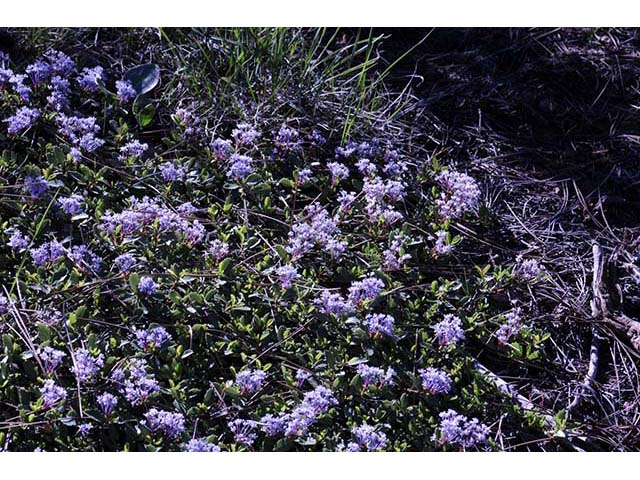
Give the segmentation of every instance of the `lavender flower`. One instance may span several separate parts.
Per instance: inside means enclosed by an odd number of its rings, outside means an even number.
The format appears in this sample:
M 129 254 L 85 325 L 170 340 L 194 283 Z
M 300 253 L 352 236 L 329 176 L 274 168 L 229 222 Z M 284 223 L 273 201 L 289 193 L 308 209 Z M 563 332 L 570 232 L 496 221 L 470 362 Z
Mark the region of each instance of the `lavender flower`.
M 500 344 L 504 345 L 508 344 L 512 337 L 516 336 L 520 332 L 522 328 L 522 324 L 520 316 L 520 309 L 515 309 L 505 314 L 506 323 L 499 327 L 495 334 Z
M 396 338 L 394 331 L 395 320 L 392 316 L 383 314 L 370 314 L 365 318 L 364 323 L 368 330 L 370 337 L 375 338 L 380 338 L 384 336 L 394 339 Z
M 516 259 L 516 264 L 514 270 L 514 275 L 516 278 L 526 282 L 530 282 L 539 278 L 544 271 L 544 269 L 539 263 L 536 259 L 524 259 L 520 254 Z
M 71 75 L 76 69 L 75 63 L 69 56 L 62 52 L 56 50 L 50 49 L 43 55 L 49 63 L 52 75 L 58 75 L 65 78 Z
M 104 81 L 104 70 L 102 66 L 97 66 L 92 68 L 84 68 L 80 74 L 77 78 L 77 81 L 80 87 L 92 93 L 95 93 L 99 91 L 101 85 Z
M 138 95 L 133 85 L 130 81 L 126 80 L 117 80 L 116 83 L 117 96 L 122 103 L 127 103 L 135 99 Z
M 452 250 L 453 246 L 448 243 L 448 232 L 441 230 L 436 232 L 436 241 L 434 247 L 434 251 L 438 256 L 445 255 L 449 254 Z
M 38 266 L 45 266 L 48 264 L 52 263 L 64 255 L 64 247 L 60 243 L 55 240 L 47 242 L 36 248 L 32 248 L 30 252 L 33 262 Z
M 433 328 L 437 337 L 439 344 L 443 346 L 454 345 L 459 341 L 464 339 L 464 331 L 462 328 L 462 322 L 460 318 L 452 314 L 446 314 L 441 322 L 435 324 Z
M 206 438 L 199 438 L 197 439 L 191 439 L 184 447 L 183 451 L 188 452 L 219 452 L 221 451 L 220 447 L 212 443 L 209 443 Z
M 297 381 L 297 388 L 301 388 L 304 383 L 307 379 L 311 377 L 311 373 L 303 369 L 298 369 L 295 376 Z
M 370 451 L 377 451 L 384 450 L 387 445 L 387 436 L 382 432 L 375 431 L 375 428 L 364 423 L 363 425 L 353 428 L 352 433 L 354 437 L 355 443 L 359 446 L 360 450 Z
M 286 423 L 284 430 L 284 434 L 289 437 L 299 437 L 307 434 L 309 429 L 317 420 L 318 414 L 311 408 L 308 405 L 302 404 L 293 409 L 293 411 L 285 417 Z
M 93 425 L 92 425 L 88 423 L 83 423 L 78 425 L 78 433 L 81 437 L 85 437 L 91 433 L 89 432 L 93 429 Z
M 348 300 L 357 307 L 361 306 L 376 299 L 380 294 L 384 287 L 384 283 L 379 279 L 369 275 L 362 280 L 353 282 L 349 288 L 349 293 Z
M 322 245 L 328 252 L 334 256 L 342 251 L 346 248 L 346 243 L 338 242 L 336 236 L 339 232 L 336 218 L 331 218 L 328 212 L 317 203 L 313 203 L 305 208 L 304 213 L 308 220 L 294 225 L 289 233 L 289 244 L 285 250 L 296 259 L 308 252 L 316 245 Z
M 14 74 L 9 80 L 9 82 L 12 86 L 15 91 L 20 97 L 23 102 L 29 102 L 32 93 L 32 89 L 24 83 L 27 78 L 27 75 L 21 74 Z
M 166 162 L 159 167 L 163 181 L 168 182 L 183 181 L 185 177 L 185 173 L 184 169 L 180 166 L 176 166 L 171 162 Z
M 24 184 L 23 189 L 30 194 L 31 197 L 35 199 L 41 198 L 49 189 L 49 183 L 41 176 L 27 176 L 24 180 Z
M 465 448 L 470 448 L 480 444 L 486 443 L 490 430 L 486 425 L 482 424 L 475 418 L 471 420 L 451 409 L 439 414 L 441 419 L 439 429 L 440 431 L 439 444 L 457 444 Z
M 149 148 L 148 144 L 139 142 L 138 140 L 134 140 L 127 143 L 120 148 L 120 160 L 123 160 L 127 158 L 131 158 L 140 159 Z
M 51 92 L 47 99 L 48 104 L 56 111 L 60 112 L 69 108 L 70 101 L 69 97 L 71 94 L 70 84 L 68 80 L 56 75 L 51 80 L 50 88 Z
M 79 214 L 83 212 L 83 197 L 79 195 L 75 194 L 68 197 L 62 197 L 57 200 L 57 202 L 63 210 L 65 214 L 70 215 L 75 215 Z
M 236 142 L 242 145 L 249 145 L 254 143 L 261 135 L 261 133 L 251 125 L 247 123 L 239 123 L 236 128 L 232 130 L 232 136 Z
M 59 350 L 54 349 L 49 346 L 42 348 L 38 354 L 39 358 L 43 363 L 46 371 L 49 375 L 54 372 L 62 362 L 66 354 Z
M 308 392 L 304 395 L 302 405 L 310 408 L 317 415 L 323 414 L 330 408 L 333 406 L 338 405 L 338 402 L 331 390 L 323 386 L 318 386 L 312 392 Z
M 253 160 L 249 157 L 244 155 L 233 154 L 230 159 L 230 163 L 231 163 L 227 172 L 227 177 L 228 177 L 234 180 L 241 180 L 252 174 L 255 170 L 252 164 Z
M 67 397 L 67 393 L 65 389 L 55 384 L 53 380 L 49 379 L 44 381 L 44 386 L 39 389 L 42 395 L 44 408 L 50 408 Z
M 297 180 L 300 185 L 303 185 L 307 183 L 313 178 L 313 174 L 311 169 L 309 168 L 302 168 L 298 173 Z
M 71 155 L 74 160 L 79 161 L 81 157 L 81 152 L 93 152 L 104 145 L 104 141 L 96 136 L 100 130 L 95 117 L 88 117 L 84 118 L 73 116 L 68 116 L 60 113 L 56 117 L 59 133 L 68 139 L 72 146 Z
M 128 375 L 126 375 L 124 370 L 118 369 L 112 373 L 111 379 L 120 386 L 120 391 L 131 404 L 135 406 L 141 404 L 147 400 L 153 393 L 157 392 L 160 388 L 153 375 L 147 374 L 147 362 L 143 359 L 132 359 L 129 364 L 128 371 Z
M 383 252 L 383 267 L 387 270 L 395 271 L 401 269 L 404 263 L 410 259 L 411 259 L 411 255 L 403 253 L 405 245 L 405 239 L 397 234 L 388 249 Z
M 325 144 L 327 140 L 326 139 L 318 130 L 314 129 L 311 134 L 311 140 L 314 145 L 321 146 Z
M 245 444 L 250 446 L 254 443 L 257 437 L 257 433 L 255 431 L 257 424 L 254 420 L 237 419 L 227 423 L 230 430 L 234 435 L 236 444 L 237 443 Z
M 97 397 L 97 402 L 102 410 L 103 414 L 107 417 L 111 414 L 116 406 L 117 406 L 118 400 L 115 396 L 110 393 L 103 393 Z
M 287 289 L 291 288 L 293 281 L 299 276 L 296 267 L 289 265 L 280 266 L 276 271 L 283 289 Z
M 83 245 L 72 247 L 69 256 L 74 263 L 82 270 L 89 270 L 98 273 L 102 270 L 102 258 L 97 255 L 87 247 Z
M 282 413 L 276 416 L 269 414 L 264 415 L 260 420 L 261 428 L 268 436 L 273 437 L 285 432 L 290 415 Z
M 331 174 L 332 180 L 332 185 L 335 186 L 342 180 L 348 178 L 349 174 L 349 170 L 347 166 L 343 164 L 336 162 L 328 162 L 327 166 Z
M 198 126 L 202 120 L 190 109 L 184 108 L 178 108 L 174 115 L 175 122 L 183 128 L 183 137 L 192 137 L 196 136 L 199 132 Z
M 368 388 L 372 386 L 376 386 L 380 388 L 394 384 L 394 378 L 396 374 L 395 370 L 391 367 L 388 367 L 386 371 L 378 367 L 374 367 L 364 364 L 360 364 L 357 369 L 357 373 L 362 379 L 364 388 Z
M 210 246 L 207 251 L 207 255 L 209 255 L 213 257 L 215 261 L 219 262 L 227 256 L 228 256 L 230 249 L 229 244 L 222 241 L 218 239 L 212 241 Z
M 161 348 L 164 343 L 171 340 L 171 337 L 164 327 L 157 327 L 147 330 L 137 330 L 135 333 L 137 344 L 141 349 L 146 350 L 158 348 Z
M 210 148 L 216 157 L 217 160 L 221 161 L 225 161 L 229 159 L 232 153 L 232 145 L 230 140 L 226 140 L 219 138 L 217 138 L 210 143 Z
M 367 177 L 368 176 L 372 176 L 377 173 L 377 169 L 376 165 L 372 163 L 369 159 L 365 158 L 361 158 L 355 165 L 363 176 Z
M 104 364 L 104 355 L 100 354 L 95 358 L 88 350 L 81 348 L 76 351 L 74 357 L 74 366 L 72 367 L 72 371 L 80 383 L 86 383 L 95 377 Z
M 154 280 L 150 277 L 141 277 L 138 284 L 138 289 L 139 293 L 146 296 L 150 296 L 156 293 L 157 289 L 157 285 Z
M 8 124 L 7 131 L 10 135 L 16 135 L 22 133 L 34 125 L 41 115 L 39 111 L 35 108 L 31 108 L 24 106 L 17 110 L 16 114 L 5 119 L 4 122 Z
M 152 432 L 160 432 L 169 437 L 176 437 L 183 433 L 185 429 L 185 420 L 182 414 L 151 408 L 148 412 L 144 414 L 146 420 L 144 422 L 148 429 Z
M 348 213 L 351 209 L 355 201 L 356 197 L 355 193 L 351 192 L 341 191 L 338 195 L 337 199 L 340 205 L 340 212 L 344 214 Z
M 4 295 L 0 293 L 0 315 L 7 313 L 10 306 L 14 303 Z
M 12 233 L 7 244 L 7 245 L 15 251 L 21 251 L 25 249 L 29 246 L 30 242 L 29 238 L 23 235 L 19 230 L 15 229 L 9 229 L 5 232 Z
M 339 317 L 346 315 L 354 311 L 354 307 L 350 302 L 345 300 L 339 293 L 333 293 L 328 290 L 324 290 L 318 299 L 314 302 L 319 308 L 322 313 L 326 315 L 334 314 Z
M 446 372 L 430 367 L 428 368 L 419 370 L 423 388 L 426 392 L 434 394 L 443 393 L 449 393 L 452 385 L 452 380 Z
M 39 60 L 34 63 L 27 66 L 25 70 L 30 77 L 34 85 L 36 85 L 45 82 L 50 78 L 51 74 L 51 67 L 49 63 L 43 60 Z
M 285 152 L 298 150 L 300 148 L 299 137 L 299 132 L 293 128 L 289 127 L 285 125 L 282 125 L 279 130 L 274 141 L 275 144 L 278 150 Z
M 119 271 L 123 273 L 129 273 L 132 269 L 137 263 L 137 261 L 134 256 L 128 253 L 120 255 L 114 259 L 114 262 Z
M 467 212 L 478 210 L 481 192 L 475 180 L 471 177 L 463 173 L 448 170 L 439 174 L 435 179 L 445 191 L 441 192 L 437 201 L 440 217 L 445 220 L 458 218 Z
M 267 375 L 265 371 L 255 369 L 253 370 L 244 370 L 240 372 L 236 375 L 236 384 L 240 389 L 241 393 L 245 394 L 247 393 L 251 394 L 257 391 L 262 385 Z

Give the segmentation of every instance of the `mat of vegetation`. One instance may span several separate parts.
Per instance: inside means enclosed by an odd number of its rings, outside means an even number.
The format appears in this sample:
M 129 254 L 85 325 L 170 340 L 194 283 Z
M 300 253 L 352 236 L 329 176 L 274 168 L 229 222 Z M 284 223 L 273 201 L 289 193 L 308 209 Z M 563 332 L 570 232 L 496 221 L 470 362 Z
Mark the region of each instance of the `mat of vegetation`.
M 500 199 L 493 189 L 496 182 L 543 185 L 490 159 L 501 152 L 478 154 L 479 136 L 447 137 L 445 115 L 430 103 L 414 67 L 427 55 L 428 34 L 394 47 L 397 38 L 368 30 L 248 29 L 30 29 L 1 32 L 0 70 L 0 451 L 405 451 L 633 449 L 633 425 L 615 445 L 593 434 L 590 392 L 595 388 L 585 375 L 590 364 L 576 353 L 572 381 L 558 374 L 562 339 L 577 337 L 575 352 L 589 348 L 593 315 L 576 302 L 561 306 L 563 274 L 554 260 L 527 242 L 535 221 L 507 213 L 522 203 Z M 559 314 L 582 319 L 581 328 L 555 322 Z M 551 395 L 560 383 L 571 388 L 566 397 Z M 591 250 L 593 236 L 574 242 Z M 583 255 L 581 268 L 591 271 L 591 257 Z M 631 402 L 633 388 L 619 397 Z

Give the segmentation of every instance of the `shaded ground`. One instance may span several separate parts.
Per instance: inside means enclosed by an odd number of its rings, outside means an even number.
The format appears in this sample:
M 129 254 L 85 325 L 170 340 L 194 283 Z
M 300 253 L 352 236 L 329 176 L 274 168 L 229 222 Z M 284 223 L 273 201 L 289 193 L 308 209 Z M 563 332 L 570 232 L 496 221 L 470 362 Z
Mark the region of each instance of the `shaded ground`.
M 495 230 L 477 233 L 486 243 L 482 251 L 496 257 L 516 252 L 539 258 L 554 278 L 537 293 L 533 310 L 539 314 L 530 320 L 547 326 L 553 334 L 548 371 L 537 371 L 524 365 L 521 371 L 503 370 L 499 357 L 483 353 L 478 356 L 506 379 L 515 383 L 526 397 L 554 413 L 567 408 L 578 395 L 582 401 L 570 410 L 570 421 L 584 434 L 586 449 L 638 450 L 640 444 L 638 390 L 637 314 L 640 310 L 637 263 L 640 192 L 640 37 L 636 29 L 434 29 L 391 29 L 387 49 L 404 51 L 423 40 L 404 60 L 397 75 L 398 83 L 412 81 L 425 119 L 424 129 L 432 139 L 431 153 L 485 178 L 487 203 L 500 219 Z M 602 246 L 606 260 L 603 292 L 608 313 L 594 317 L 590 309 L 594 242 Z M 581 385 L 589 367 L 589 352 L 593 338 L 605 337 L 596 350 L 598 362 L 597 375 L 581 397 Z M 624 328 L 612 327 L 616 314 L 632 320 Z

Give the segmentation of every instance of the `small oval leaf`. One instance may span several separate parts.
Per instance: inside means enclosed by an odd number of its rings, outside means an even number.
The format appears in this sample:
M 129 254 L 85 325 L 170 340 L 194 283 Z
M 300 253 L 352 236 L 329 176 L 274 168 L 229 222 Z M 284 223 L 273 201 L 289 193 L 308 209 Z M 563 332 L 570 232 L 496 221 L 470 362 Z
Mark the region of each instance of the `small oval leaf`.
M 145 64 L 133 68 L 127 71 L 124 76 L 124 79 L 130 81 L 138 95 L 143 95 L 154 89 L 160 82 L 160 67 L 156 64 Z

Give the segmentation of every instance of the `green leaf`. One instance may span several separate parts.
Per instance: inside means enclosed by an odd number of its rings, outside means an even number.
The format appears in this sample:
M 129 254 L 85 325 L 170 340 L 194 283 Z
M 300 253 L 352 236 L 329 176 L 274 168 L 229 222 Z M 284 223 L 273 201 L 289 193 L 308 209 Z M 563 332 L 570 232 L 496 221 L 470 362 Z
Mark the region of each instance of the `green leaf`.
M 151 103 L 147 103 L 147 104 L 143 106 L 140 110 L 136 112 L 136 118 L 140 128 L 145 128 L 151 124 L 155 116 L 157 110 L 155 104 Z
M 140 275 L 134 272 L 130 274 L 129 279 L 129 283 L 133 290 L 137 292 L 138 286 L 140 279 Z
M 43 324 L 39 324 L 38 327 L 38 336 L 41 341 L 42 342 L 46 342 L 50 340 L 51 338 L 51 331 L 49 327 L 47 325 Z
M 130 81 L 138 95 L 143 95 L 154 89 L 160 83 L 160 67 L 156 64 L 145 64 L 133 68 L 127 71 L 124 76 L 124 79 Z

